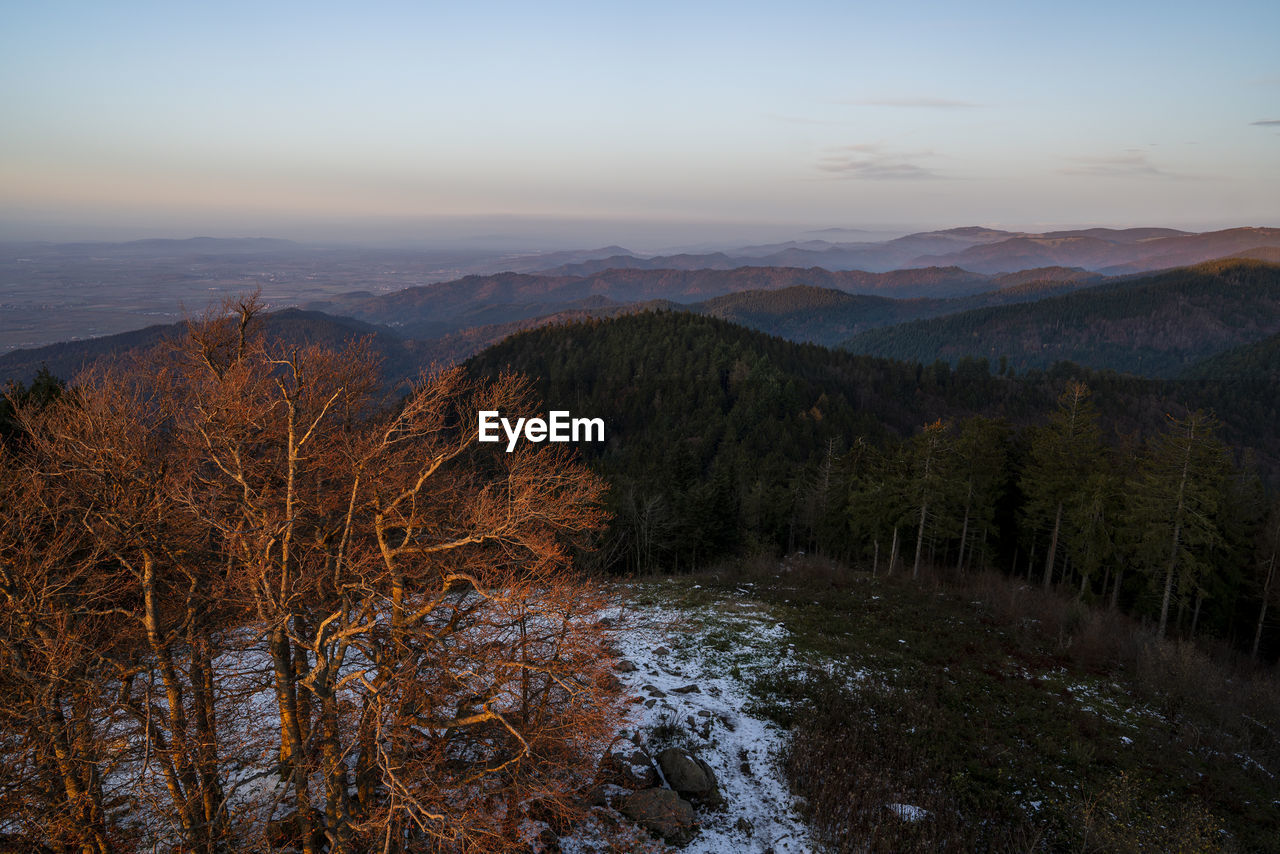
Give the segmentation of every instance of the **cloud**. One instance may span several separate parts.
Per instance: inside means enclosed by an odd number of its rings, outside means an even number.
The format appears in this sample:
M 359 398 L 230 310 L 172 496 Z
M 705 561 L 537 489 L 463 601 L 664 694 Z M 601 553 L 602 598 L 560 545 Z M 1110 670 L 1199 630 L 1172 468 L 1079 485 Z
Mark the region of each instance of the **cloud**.
M 976 103 L 960 100 L 922 96 L 857 99 L 842 100 L 838 103 L 857 106 L 874 106 L 908 108 L 944 109 L 967 109 L 982 106 Z
M 858 144 L 834 149 L 818 161 L 817 168 L 837 178 L 863 180 L 928 180 L 945 178 L 942 174 L 915 161 L 935 155 L 930 151 L 902 152 L 890 151 L 877 144 Z
M 1280 119 L 1271 119 L 1267 120 L 1261 120 L 1250 123 L 1253 126 L 1280 126 Z
M 1079 156 L 1065 158 L 1075 165 L 1056 170 L 1062 174 L 1107 177 L 1183 177 L 1160 169 L 1151 163 L 1147 155 L 1139 151 L 1131 149 L 1122 154 L 1111 156 Z

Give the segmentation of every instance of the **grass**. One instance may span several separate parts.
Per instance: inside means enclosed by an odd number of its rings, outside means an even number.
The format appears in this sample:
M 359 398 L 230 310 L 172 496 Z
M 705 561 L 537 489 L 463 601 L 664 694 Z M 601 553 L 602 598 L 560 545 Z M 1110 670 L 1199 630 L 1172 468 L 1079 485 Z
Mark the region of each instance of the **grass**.
M 669 606 L 696 609 L 736 596 L 765 605 L 786 628 L 796 649 L 784 668 L 752 671 L 753 712 L 766 714 L 791 731 L 785 769 L 819 837 L 836 851 L 1280 851 L 1280 739 L 1280 692 L 1272 675 L 1229 670 L 1189 644 L 1161 643 L 1123 617 L 1095 610 L 995 575 L 948 580 L 873 577 L 816 559 L 791 562 L 779 573 L 777 562 L 724 568 L 718 574 L 641 586 Z M 929 811 L 924 820 L 906 822 L 890 804 L 909 804 Z M 722 630 L 707 642 L 729 646 L 733 632 Z

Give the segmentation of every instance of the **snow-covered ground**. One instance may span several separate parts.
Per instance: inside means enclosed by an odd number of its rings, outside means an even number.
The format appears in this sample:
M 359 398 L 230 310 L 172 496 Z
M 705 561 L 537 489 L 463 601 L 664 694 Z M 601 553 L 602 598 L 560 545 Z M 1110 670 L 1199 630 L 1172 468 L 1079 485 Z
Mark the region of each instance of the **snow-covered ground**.
M 635 696 L 626 735 L 636 738 L 652 757 L 668 746 L 686 747 L 713 769 L 727 805 L 717 810 L 697 809 L 700 831 L 695 839 L 681 850 L 690 854 L 745 854 L 749 852 L 809 852 L 815 848 L 783 776 L 778 757 L 785 737 L 774 723 L 748 713 L 750 681 L 758 675 L 797 665 L 786 630 L 757 605 L 725 599 L 712 605 L 678 609 L 665 606 L 638 607 L 620 615 L 618 646 L 619 659 L 635 666 L 633 671 L 624 663 L 617 674 Z M 599 850 L 588 827 L 559 840 L 565 854 L 584 854 Z

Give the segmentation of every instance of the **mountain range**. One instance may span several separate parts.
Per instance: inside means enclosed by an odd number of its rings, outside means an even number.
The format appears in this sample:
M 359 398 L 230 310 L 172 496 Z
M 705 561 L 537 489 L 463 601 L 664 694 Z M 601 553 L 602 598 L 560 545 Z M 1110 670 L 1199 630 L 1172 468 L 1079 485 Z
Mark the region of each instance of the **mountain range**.
M 957 268 L 928 268 L 883 274 L 815 269 L 748 267 L 725 271 L 613 270 L 586 276 L 544 276 L 512 273 L 472 277 L 384 294 L 356 293 L 269 315 L 270 333 L 281 340 L 339 340 L 371 335 L 392 376 L 404 378 L 426 365 L 461 360 L 523 329 L 651 311 L 676 311 L 718 318 L 802 343 L 841 346 L 853 352 L 919 362 L 984 358 L 1024 371 L 1067 359 L 1087 366 L 1159 377 L 1176 377 L 1203 360 L 1280 332 L 1280 266 L 1260 261 L 1229 259 L 1155 274 L 1106 277 L 1073 268 L 1041 268 L 1000 276 L 970 273 Z M 177 333 L 183 325 L 170 323 L 122 334 L 10 352 L 0 357 L 0 378 L 29 379 L 42 365 L 67 378 L 94 360 L 154 343 Z
M 1200 233 L 1163 228 L 1087 229 L 1034 233 L 975 227 L 965 227 L 912 234 L 882 242 L 836 242 L 809 240 L 701 254 L 662 255 L 649 257 L 620 253 L 536 268 L 541 272 L 560 275 L 588 275 L 610 269 L 730 269 L 741 266 L 820 267 L 831 270 L 859 270 L 875 272 L 924 267 L 958 267 L 974 273 L 998 274 L 1045 266 L 1075 267 L 1110 275 L 1142 272 L 1192 264 L 1233 255 L 1270 260 L 1269 254 L 1280 248 L 1280 229 L 1247 227 Z

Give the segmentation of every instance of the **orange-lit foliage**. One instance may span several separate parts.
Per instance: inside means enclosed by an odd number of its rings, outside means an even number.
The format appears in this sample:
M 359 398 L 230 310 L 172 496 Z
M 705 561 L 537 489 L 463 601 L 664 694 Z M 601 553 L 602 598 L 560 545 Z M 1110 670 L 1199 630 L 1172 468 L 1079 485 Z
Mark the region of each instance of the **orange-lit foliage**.
M 423 378 L 395 405 L 379 396 L 377 364 L 364 347 L 273 349 L 252 331 L 258 307 L 251 299 L 193 323 L 185 339 L 127 368 L 84 376 L 61 402 L 17 413 L 27 441 L 2 459 L 5 512 L 0 518 L 7 634 L 0 678 L 24 699 L 4 720 L 6 764 L 0 819 L 26 842 L 76 850 L 127 850 L 157 841 L 209 853 L 229 845 L 319 851 L 478 851 L 516 848 L 534 821 L 571 821 L 617 717 L 617 689 L 605 670 L 610 637 L 594 615 L 608 603 L 571 568 L 571 547 L 602 525 L 601 483 L 572 457 L 544 445 L 507 452 L 474 441 L 477 409 L 532 414 L 527 384 L 514 376 L 476 385 L 454 369 Z M 244 768 L 254 762 L 279 774 L 275 787 L 241 787 Z M 69 710 L 83 718 L 52 726 L 48 717 Z M 70 766 L 57 745 L 72 740 Z

